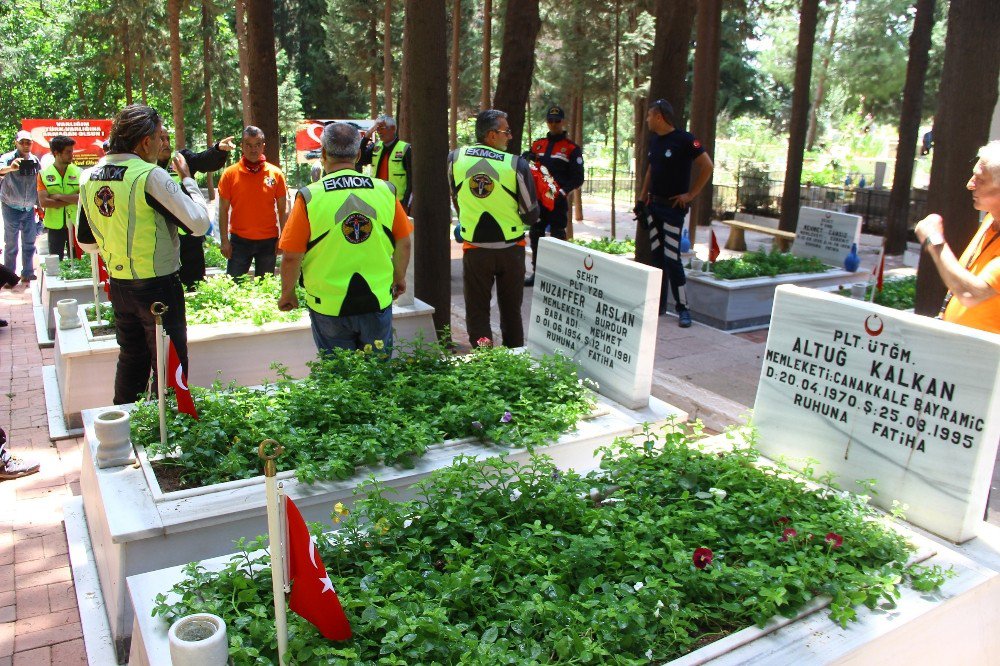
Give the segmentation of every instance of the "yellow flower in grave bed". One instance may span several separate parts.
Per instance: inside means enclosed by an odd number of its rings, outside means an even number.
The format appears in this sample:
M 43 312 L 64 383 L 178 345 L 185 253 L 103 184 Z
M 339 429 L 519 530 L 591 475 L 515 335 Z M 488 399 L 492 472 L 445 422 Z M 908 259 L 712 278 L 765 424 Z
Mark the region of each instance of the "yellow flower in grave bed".
M 380 518 L 374 525 L 374 530 L 384 535 L 388 533 L 389 529 L 389 525 L 388 521 L 384 518 Z
M 383 340 L 379 339 L 378 339 L 374 341 L 374 348 L 380 351 L 384 349 L 385 345 Z
M 350 512 L 345 506 L 342 502 L 337 502 L 334 506 L 332 518 L 335 524 L 339 523 L 342 519 L 347 517 Z
M 364 352 L 367 354 L 372 353 L 373 349 L 372 345 L 370 344 L 365 344 L 364 348 Z

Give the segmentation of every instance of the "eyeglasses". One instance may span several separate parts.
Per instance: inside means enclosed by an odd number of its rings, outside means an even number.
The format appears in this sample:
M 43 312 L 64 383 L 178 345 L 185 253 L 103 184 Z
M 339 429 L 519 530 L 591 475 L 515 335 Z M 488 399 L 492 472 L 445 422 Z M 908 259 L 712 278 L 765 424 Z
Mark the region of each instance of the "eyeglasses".
M 510 129 L 502 130 L 497 129 L 492 131 L 507 135 L 508 137 L 512 137 L 512 132 Z

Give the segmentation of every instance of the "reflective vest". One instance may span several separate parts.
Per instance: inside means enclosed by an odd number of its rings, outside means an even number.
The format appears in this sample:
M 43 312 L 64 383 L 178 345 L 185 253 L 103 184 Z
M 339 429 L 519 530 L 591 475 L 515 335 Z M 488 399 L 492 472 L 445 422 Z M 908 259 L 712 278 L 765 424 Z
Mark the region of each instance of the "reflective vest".
M 392 231 L 397 202 L 390 185 L 384 181 L 364 175 L 352 169 L 343 169 L 329 174 L 299 191 L 305 202 L 310 226 L 310 236 L 302 265 L 302 282 L 309 308 L 321 314 L 332 316 L 348 316 L 378 312 L 391 305 L 392 297 L 394 239 Z
M 179 242 L 176 228 L 166 223 L 162 215 L 156 212 L 146 201 L 145 190 L 146 178 L 158 166 L 137 158 L 119 162 L 100 163 L 81 186 L 80 201 L 111 277 L 124 280 L 141 279 L 170 275 L 179 269 Z
M 462 239 L 475 244 L 484 243 L 509 243 L 522 239 L 525 227 L 518 213 L 516 162 L 518 157 L 480 144 L 459 149 L 459 153 L 452 166 L 452 177 L 458 188 L 457 197 Z
M 81 169 L 76 165 L 72 163 L 68 165 L 64 174 L 60 174 L 54 163 L 43 170 L 40 175 L 43 185 L 49 194 L 63 194 L 70 195 L 79 193 L 79 180 Z M 52 229 L 64 229 L 67 223 L 75 225 L 77 213 L 77 205 L 68 205 L 61 208 L 53 208 L 47 209 L 43 221 L 44 227 Z
M 409 144 L 399 139 L 393 146 L 388 157 L 387 171 L 388 181 L 395 187 L 397 200 L 401 201 L 407 189 L 408 175 L 404 168 L 403 160 Z M 380 160 L 385 144 L 380 142 L 374 146 L 372 156 L 372 175 L 377 177 Z

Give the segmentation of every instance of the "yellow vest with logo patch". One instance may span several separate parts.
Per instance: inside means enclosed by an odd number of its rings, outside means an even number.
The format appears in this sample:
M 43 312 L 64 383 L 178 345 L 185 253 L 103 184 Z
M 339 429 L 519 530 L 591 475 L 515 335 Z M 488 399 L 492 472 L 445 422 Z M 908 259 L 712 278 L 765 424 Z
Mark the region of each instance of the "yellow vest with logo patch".
M 452 166 L 453 179 L 458 187 L 457 196 L 462 239 L 474 243 L 499 243 L 516 241 L 523 237 L 525 228 L 519 214 L 517 195 L 516 155 L 500 152 L 483 144 L 461 148 Z
M 111 277 L 125 280 L 142 279 L 170 275 L 179 269 L 179 242 L 176 228 L 166 222 L 146 201 L 145 189 L 146 179 L 157 166 L 136 158 L 120 162 L 106 163 L 95 168 L 81 187 L 80 201 Z
M 403 160 L 409 144 L 400 140 L 393 145 L 388 158 L 387 170 L 388 180 L 396 189 L 396 200 L 401 201 L 407 189 L 408 181 L 408 175 L 404 169 Z M 378 167 L 385 144 L 380 142 L 373 148 L 372 159 L 372 167 L 373 173 L 377 178 Z
M 364 175 L 352 169 L 343 169 L 329 174 L 299 191 L 305 202 L 310 226 L 310 236 L 302 266 L 302 282 L 309 308 L 321 314 L 332 316 L 348 316 L 378 312 L 391 305 L 392 297 L 394 239 L 392 231 L 397 202 L 392 186 L 384 181 Z
M 79 178 L 81 170 L 78 166 L 72 163 L 67 166 L 65 174 L 60 174 L 54 163 L 43 170 L 40 175 L 43 185 L 49 194 L 61 194 L 70 195 L 79 193 Z M 47 209 L 43 221 L 44 227 L 52 229 L 64 229 L 67 223 L 75 224 L 77 213 L 77 205 L 68 205 L 61 208 L 53 208 Z

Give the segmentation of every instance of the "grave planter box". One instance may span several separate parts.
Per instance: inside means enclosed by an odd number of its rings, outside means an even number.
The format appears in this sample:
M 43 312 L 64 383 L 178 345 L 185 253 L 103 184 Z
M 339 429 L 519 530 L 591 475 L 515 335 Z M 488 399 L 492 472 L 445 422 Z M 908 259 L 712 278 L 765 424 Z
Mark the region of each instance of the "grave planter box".
M 110 635 L 120 650 L 131 634 L 133 619 L 132 606 L 126 591 L 126 577 L 232 552 L 233 540 L 267 533 L 263 476 L 175 492 L 162 492 L 141 446 L 138 450 L 138 462 L 133 466 L 99 469 L 96 462 L 97 441 L 93 429 L 94 418 L 109 407 L 84 411 L 86 437 L 81 472 L 81 491 L 87 526 L 77 525 L 74 532 L 89 541 L 89 547 L 70 548 L 74 567 L 83 566 L 90 546 L 99 583 L 87 592 L 101 596 L 110 626 Z M 296 482 L 293 470 L 278 474 L 287 492 L 296 501 L 306 520 L 328 522 L 334 503 L 352 501 L 354 488 L 373 474 L 407 499 L 407 489 L 438 468 L 448 466 L 457 455 L 488 456 L 509 450 L 511 459 L 525 461 L 529 456 L 525 450 L 487 446 L 475 439 L 450 440 L 430 448 L 410 469 L 382 466 L 360 468 L 352 479 L 307 484 Z M 599 396 L 597 409 L 572 431 L 541 450 L 561 466 L 589 470 L 599 464 L 593 452 L 618 437 L 640 431 L 644 422 L 659 424 L 672 417 L 686 419 L 686 414 L 652 397 L 647 408 L 635 412 Z
M 853 273 L 840 269 L 831 269 L 822 273 L 799 273 L 765 277 L 730 280 L 717 279 L 711 273 L 688 271 L 686 290 L 693 320 L 725 331 L 748 330 L 766 328 L 770 322 L 775 290 L 778 286 L 789 284 L 815 288 L 831 288 L 856 282 L 868 273 Z
M 1000 530 L 989 525 L 977 542 L 961 549 L 938 542 L 900 522 L 893 527 L 918 547 L 912 560 L 953 569 L 955 575 L 930 594 L 902 586 L 900 599 L 892 609 L 858 607 L 858 620 L 843 628 L 830 619 L 826 607 L 830 599 L 819 597 L 792 618 L 775 617 L 762 628 L 748 627 L 668 663 L 678 666 L 737 664 L 888 663 L 994 663 L 1000 653 L 1000 637 L 991 629 L 1000 618 Z M 129 577 L 127 583 L 135 611 L 129 664 L 157 666 L 170 665 L 166 622 L 151 616 L 155 595 L 166 592 L 184 578 L 181 565 Z M 229 555 L 199 563 L 211 571 L 224 567 Z M 706 441 L 707 447 L 729 448 L 733 444 L 721 436 Z
M 216 380 L 244 385 L 255 385 L 278 378 L 271 363 L 284 364 L 292 377 L 304 377 L 308 372 L 307 363 L 315 358 L 316 352 L 308 315 L 296 322 L 272 322 L 258 326 L 248 323 L 225 323 L 188 326 L 188 344 L 191 367 L 189 382 L 197 386 L 209 386 Z M 58 397 L 59 406 L 49 410 L 54 417 L 60 414 L 69 428 L 82 427 L 82 410 L 111 404 L 113 400 L 113 382 L 118 355 L 118 346 L 115 338 L 89 337 L 86 326 L 66 330 L 57 328 L 55 346 L 55 382 L 46 381 L 47 402 L 55 403 Z M 434 339 L 433 308 L 416 299 L 412 306 L 393 305 L 395 339 L 400 342 L 414 340 L 419 336 L 429 340 Z M 57 396 L 47 395 L 56 390 Z

